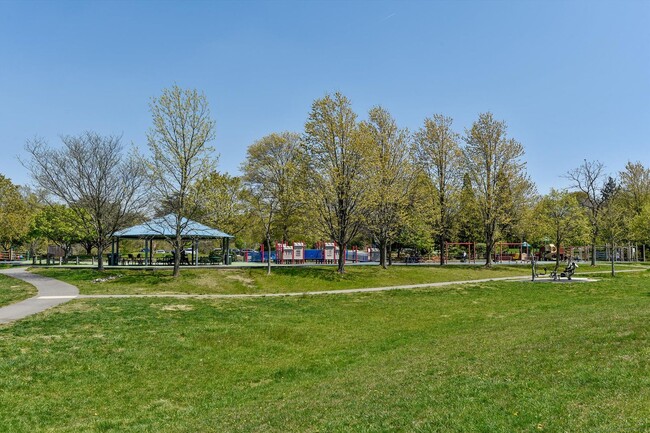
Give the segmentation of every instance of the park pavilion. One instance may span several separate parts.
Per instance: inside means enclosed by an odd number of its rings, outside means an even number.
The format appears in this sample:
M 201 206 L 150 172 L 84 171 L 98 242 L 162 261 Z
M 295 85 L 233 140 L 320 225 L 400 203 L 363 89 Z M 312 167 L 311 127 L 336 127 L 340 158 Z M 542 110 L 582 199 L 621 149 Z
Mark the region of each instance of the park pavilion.
M 176 234 L 175 228 L 176 217 L 172 214 L 156 218 L 138 225 L 116 232 L 113 237 L 112 252 L 114 260 L 111 264 L 115 265 L 119 263 L 120 251 L 120 239 L 139 239 L 145 241 L 144 256 L 141 261 L 146 265 L 151 265 L 155 263 L 153 259 L 153 240 L 172 240 Z M 181 231 L 182 240 L 192 242 L 191 264 L 199 265 L 198 245 L 200 240 L 222 240 L 223 263 L 230 264 L 230 241 L 234 237 L 219 230 L 204 225 L 186 218 L 181 218 Z

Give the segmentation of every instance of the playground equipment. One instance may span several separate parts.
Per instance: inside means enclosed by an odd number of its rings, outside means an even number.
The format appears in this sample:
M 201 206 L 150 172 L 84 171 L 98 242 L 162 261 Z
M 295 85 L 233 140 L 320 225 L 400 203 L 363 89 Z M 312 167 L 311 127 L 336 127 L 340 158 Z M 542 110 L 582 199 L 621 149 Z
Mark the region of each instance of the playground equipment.
M 368 261 L 377 262 L 381 261 L 380 260 L 380 252 L 378 248 L 370 247 L 368 248 L 367 249 L 368 257 Z
M 323 258 L 325 263 L 335 263 L 338 259 L 338 248 L 335 242 L 329 243 L 325 242 L 323 249 Z
M 471 261 L 475 264 L 477 256 L 476 251 L 476 243 L 468 242 L 445 242 L 445 262 L 448 262 L 449 258 L 449 248 L 450 246 L 454 247 L 457 246 L 466 248 L 465 255 L 458 258 L 463 262 Z
M 293 247 L 293 251 L 294 255 L 293 260 L 294 263 L 305 263 L 305 243 L 303 242 L 294 242 Z
M 499 242 L 495 244 L 494 255 L 494 262 L 513 261 L 524 261 L 529 260 L 530 255 L 528 251 L 530 246 L 527 242 L 518 243 L 506 242 Z M 518 251 L 513 253 L 509 251 L 511 249 L 518 249 Z M 527 250 L 524 253 L 524 247 Z

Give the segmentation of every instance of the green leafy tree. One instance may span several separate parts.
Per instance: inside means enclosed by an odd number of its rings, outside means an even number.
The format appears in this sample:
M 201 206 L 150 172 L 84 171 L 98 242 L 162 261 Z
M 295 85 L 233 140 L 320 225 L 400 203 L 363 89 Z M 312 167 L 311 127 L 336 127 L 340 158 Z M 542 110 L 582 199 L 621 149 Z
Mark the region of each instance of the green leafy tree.
M 645 245 L 650 242 L 650 224 L 647 223 L 650 221 L 650 202 L 643 204 L 640 214 L 631 216 L 629 223 L 629 229 L 632 238 L 641 242 Z M 645 260 L 645 251 L 643 259 Z
M 646 168 L 641 162 L 628 162 L 624 170 L 619 173 L 621 191 L 620 192 L 620 198 L 624 206 L 628 211 L 630 235 L 631 240 L 642 243 L 643 251 L 643 258 L 645 261 L 645 245 L 650 241 L 650 237 L 643 235 L 644 229 L 643 221 L 648 221 L 647 216 L 643 217 L 644 211 L 650 203 L 650 169 Z
M 482 235 L 482 219 L 479 207 L 469 174 L 465 173 L 463 176 L 462 185 L 459 196 L 459 207 L 456 222 L 458 242 L 477 242 Z
M 292 224 L 297 214 L 303 199 L 304 181 L 302 146 L 300 137 L 297 133 L 285 132 L 278 134 L 270 134 L 252 144 L 247 151 L 247 158 L 242 167 L 245 183 L 249 190 L 249 201 L 263 227 L 265 241 L 267 246 L 267 251 L 271 252 L 271 238 L 274 227 L 279 227 L 282 234 L 283 241 L 288 241 Z M 271 264 L 269 259 L 266 273 L 271 274 Z
M 533 194 L 534 189 L 525 172 L 525 164 L 522 160 L 524 149 L 520 143 L 513 139 L 507 137 L 507 128 L 505 122 L 495 120 L 490 112 L 479 115 L 479 119 L 467 130 L 464 138 L 466 145 L 463 150 L 466 172 L 472 181 L 481 217 L 486 247 L 486 266 L 491 266 L 493 249 L 498 238 L 500 229 L 517 216 L 513 214 L 514 204 L 519 200 L 527 200 Z
M 175 235 L 169 240 L 176 252 L 181 251 L 184 246 L 183 234 L 190 220 L 197 218 L 201 214 L 200 200 L 196 186 L 205 173 L 211 172 L 217 163 L 213 155 L 214 149 L 208 143 L 215 138 L 215 123 L 211 116 L 207 98 L 196 90 L 185 90 L 175 85 L 168 89 L 164 89 L 159 97 L 153 98 L 150 107 L 153 123 L 147 135 L 149 149 L 151 157 L 142 160 L 147 172 L 150 190 L 161 204 L 159 212 L 173 230 Z M 180 254 L 175 254 L 173 275 L 177 278 L 180 274 Z
M 538 204 L 536 212 L 539 228 L 538 237 L 549 237 L 553 239 L 558 251 L 563 246 L 567 246 L 567 243 L 582 243 L 586 238 L 589 231 L 589 224 L 583 209 L 578 202 L 575 195 L 567 192 L 551 189 L 548 195 L 544 196 Z M 556 254 L 556 261 L 555 270 L 557 271 L 559 267 L 560 254 Z
M 611 247 L 610 261 L 611 265 L 611 275 L 615 276 L 616 245 L 625 238 L 628 232 L 628 217 L 629 213 L 621 194 L 621 189 L 614 178 L 609 176 L 601 191 L 601 199 L 603 204 L 599 214 L 600 237 Z
M 373 107 L 369 113 L 369 118 L 367 122 L 362 122 L 360 126 L 362 133 L 367 135 L 369 146 L 367 160 L 367 169 L 372 173 L 368 180 L 369 186 L 365 196 L 365 223 L 370 233 L 379 245 L 380 255 L 380 265 L 385 269 L 387 265 L 387 255 L 388 247 L 398 234 L 405 222 L 409 200 L 409 192 L 413 178 L 413 166 L 410 156 L 408 133 L 405 129 L 399 129 L 389 112 L 380 107 Z
M 67 262 L 72 250 L 73 245 L 86 239 L 93 235 L 87 232 L 84 228 L 83 222 L 76 211 L 64 205 L 58 204 L 53 204 L 44 207 L 36 214 L 31 224 L 31 234 L 35 237 L 49 240 L 62 249 L 64 253 L 63 261 Z
M 207 224 L 216 227 L 225 232 L 237 237 L 250 223 L 249 218 L 249 208 L 246 201 L 244 184 L 241 177 L 212 171 L 198 182 L 196 188 L 197 192 L 196 196 L 200 198 L 198 204 L 200 208 L 201 220 Z
M 459 209 L 458 195 L 461 185 L 461 153 L 459 145 L 459 135 L 452 130 L 452 118 L 437 114 L 424 120 L 424 126 L 415 135 L 416 151 L 417 159 L 422 169 L 430 179 L 432 193 L 436 211 L 433 216 L 433 223 L 439 250 L 444 252 L 446 242 L 450 239 L 454 218 Z M 444 253 L 440 253 L 440 265 L 444 264 Z
M 23 240 L 29 229 L 29 209 L 21 194 L 18 186 L 13 184 L 11 180 L 0 174 L 0 244 L 5 251 L 9 251 L 14 246 Z
M 346 247 L 358 233 L 363 221 L 363 201 L 367 186 L 365 167 L 369 144 L 360 131 L 356 121 L 357 117 L 353 111 L 349 100 L 339 92 L 314 101 L 310 114 L 305 126 L 306 138 L 306 152 L 310 159 L 311 173 L 310 195 L 314 207 L 318 212 L 323 233 L 338 244 L 341 252 L 338 259 L 338 273 L 344 273 Z

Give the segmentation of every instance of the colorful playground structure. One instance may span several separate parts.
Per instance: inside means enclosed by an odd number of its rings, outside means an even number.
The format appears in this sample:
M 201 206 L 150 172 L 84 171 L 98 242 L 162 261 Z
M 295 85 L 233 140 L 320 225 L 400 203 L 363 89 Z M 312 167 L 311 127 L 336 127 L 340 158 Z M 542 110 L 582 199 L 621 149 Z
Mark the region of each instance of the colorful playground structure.
M 324 264 L 333 264 L 338 262 L 340 251 L 339 246 L 334 242 L 317 242 L 316 248 L 308 249 L 305 242 L 293 242 L 292 244 L 279 242 L 275 244 L 275 250 L 270 252 L 265 251 L 264 245 L 260 245 L 260 251 L 247 251 L 243 253 L 243 262 L 268 262 L 269 258 L 273 263 L 280 264 L 303 264 L 308 262 Z M 345 261 L 349 263 L 372 262 L 379 262 L 379 250 L 376 248 L 368 247 L 364 250 L 360 250 L 355 245 L 351 249 L 347 249 L 345 253 Z

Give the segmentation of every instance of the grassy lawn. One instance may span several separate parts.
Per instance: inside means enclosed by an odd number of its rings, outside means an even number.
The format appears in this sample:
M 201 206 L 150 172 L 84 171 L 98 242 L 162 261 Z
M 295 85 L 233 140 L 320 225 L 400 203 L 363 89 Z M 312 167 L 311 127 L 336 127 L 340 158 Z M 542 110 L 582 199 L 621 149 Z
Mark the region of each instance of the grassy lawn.
M 170 270 L 110 270 L 100 273 L 92 269 L 32 268 L 33 272 L 62 280 L 77 286 L 83 294 L 137 294 L 168 293 L 218 294 L 269 293 L 306 292 L 315 291 L 375 287 L 490 278 L 510 276 L 529 275 L 530 270 L 527 266 L 502 265 L 487 269 L 481 266 L 458 266 L 450 265 L 445 267 L 433 266 L 395 266 L 385 270 L 375 266 L 349 266 L 345 275 L 338 275 L 334 267 L 280 267 L 274 268 L 271 276 L 267 276 L 263 268 L 226 269 L 201 269 L 183 268 L 180 277 L 174 280 Z M 92 282 L 99 277 L 119 276 L 115 279 L 100 283 Z M 595 270 L 607 270 L 606 266 L 601 265 Z M 585 273 L 586 269 L 580 268 L 578 273 Z
M 589 283 L 562 284 L 518 282 L 503 282 L 410 291 L 289 298 L 265 298 L 230 300 L 116 299 L 75 300 L 60 307 L 0 329 L 0 431 L 15 432 L 559 432 L 650 432 L 650 272 L 641 272 Z
M 10 304 L 23 300 L 36 295 L 37 291 L 32 285 L 5 275 L 0 274 L 0 306 L 4 306 Z

